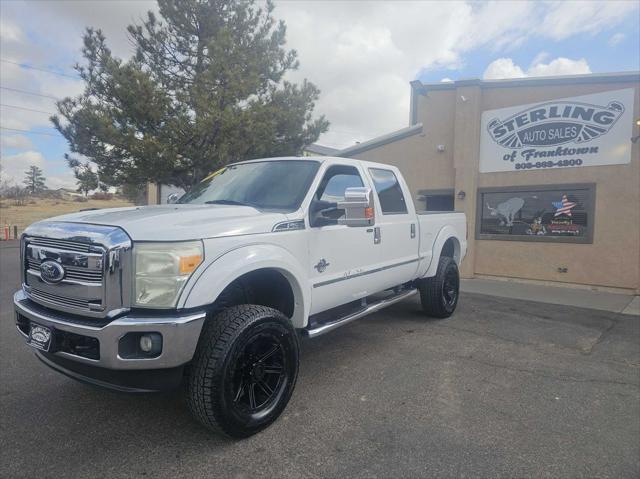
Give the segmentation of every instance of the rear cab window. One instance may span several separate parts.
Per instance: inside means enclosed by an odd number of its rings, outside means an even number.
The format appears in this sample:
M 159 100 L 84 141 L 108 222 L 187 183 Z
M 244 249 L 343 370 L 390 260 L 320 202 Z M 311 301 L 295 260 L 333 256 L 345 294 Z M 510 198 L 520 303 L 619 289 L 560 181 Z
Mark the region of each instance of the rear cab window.
M 402 189 L 393 171 L 379 168 L 369 168 L 369 172 L 371 176 L 380 204 L 381 209 L 383 214 L 407 214 L 408 212 Z

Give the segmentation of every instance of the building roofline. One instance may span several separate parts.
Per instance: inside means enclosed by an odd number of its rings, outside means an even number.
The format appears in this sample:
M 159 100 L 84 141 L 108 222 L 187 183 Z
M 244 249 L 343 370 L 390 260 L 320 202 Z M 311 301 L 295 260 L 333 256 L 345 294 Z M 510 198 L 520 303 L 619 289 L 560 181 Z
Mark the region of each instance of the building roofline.
M 640 82 L 640 71 L 628 71 L 626 72 L 601 73 L 573 75 L 538 77 L 533 77 L 510 79 L 484 80 L 478 79 L 465 79 L 456 81 L 446 82 L 423 83 L 418 80 L 411 81 L 411 90 L 424 95 L 427 91 L 434 90 L 453 90 L 460 87 L 475 86 L 482 88 L 494 88 L 530 86 L 538 86 L 572 84 L 601 83 Z
M 418 134 L 422 133 L 423 129 L 422 123 L 417 123 L 417 124 L 386 134 L 341 150 L 336 153 L 335 156 L 340 157 L 347 157 L 375 148 Z
M 310 153 L 314 153 L 322 155 L 329 156 L 333 155 L 340 151 L 339 149 L 326 146 L 317 144 L 318 143 L 313 143 L 306 146 L 303 150 Z

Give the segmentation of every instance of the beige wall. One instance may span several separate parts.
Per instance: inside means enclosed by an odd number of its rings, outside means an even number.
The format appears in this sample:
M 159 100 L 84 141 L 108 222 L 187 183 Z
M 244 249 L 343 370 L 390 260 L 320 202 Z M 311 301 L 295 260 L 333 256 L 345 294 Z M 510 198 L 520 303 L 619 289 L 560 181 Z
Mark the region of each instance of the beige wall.
M 453 162 L 453 140 L 455 109 L 453 105 L 455 98 L 455 92 L 450 91 L 431 98 L 420 98 L 419 114 L 427 112 L 437 112 L 437 114 L 425 114 L 419 117 L 418 121 L 423 123 L 423 133 L 419 134 L 360 153 L 352 156 L 356 158 L 395 165 L 401 170 L 406 178 L 414 199 L 418 197 L 418 191 L 425 189 L 446 189 L 453 188 L 455 183 L 455 176 Z M 438 145 L 444 145 L 446 149 L 442 152 L 437 152 Z
M 628 165 L 600 166 L 561 169 L 550 171 L 539 171 L 488 173 L 479 174 L 478 187 L 525 185 L 547 185 L 569 183 L 596 183 L 596 201 L 593 244 L 514 242 L 483 240 L 477 240 L 474 270 L 476 274 L 504 276 L 552 281 L 559 281 L 638 290 L 640 285 L 640 146 L 637 142 L 632 148 L 632 162 Z M 482 109 L 486 110 L 553 99 L 625 88 L 636 88 L 633 119 L 640 117 L 638 85 L 631 83 L 550 86 L 527 88 L 486 89 L 482 91 Z M 567 267 L 568 273 L 558 273 L 558 267 Z
M 487 173 L 478 173 L 481 111 L 560 98 L 626 88 L 635 88 L 634 120 L 640 117 L 640 84 L 607 82 L 590 84 L 496 87 L 485 88 L 481 85 L 466 86 L 448 90 L 431 90 L 417 100 L 417 119 L 424 124 L 423 133 L 355 155 L 361 159 L 389 163 L 399 167 L 408 180 L 414 199 L 418 190 L 428 189 L 453 188 L 467 192 L 464 200 L 456 200 L 456 210 L 465 211 L 469 220 L 469 254 L 462 267 L 463 276 L 470 277 L 476 274 L 573 283 L 629 289 L 637 292 L 640 288 L 640 142 L 632 146 L 632 162 L 628 165 L 600 166 L 534 171 Z M 567 183 L 596 183 L 596 199 L 593 244 L 552 243 L 490 240 L 475 240 L 476 191 L 481 187 L 566 184 Z M 439 144 L 446 145 L 443 153 L 436 152 Z M 567 267 L 567 273 L 558 273 L 558 267 Z M 639 135 L 638 128 L 634 125 L 634 135 Z

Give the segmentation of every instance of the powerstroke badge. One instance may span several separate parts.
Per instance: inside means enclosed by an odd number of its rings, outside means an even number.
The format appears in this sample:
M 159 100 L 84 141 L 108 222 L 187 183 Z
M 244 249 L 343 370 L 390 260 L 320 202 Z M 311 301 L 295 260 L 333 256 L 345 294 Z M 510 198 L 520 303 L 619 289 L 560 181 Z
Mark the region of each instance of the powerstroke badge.
M 576 97 L 555 99 L 542 102 L 484 111 L 482 117 L 480 148 L 480 172 L 492 172 L 623 164 L 630 163 L 633 114 L 634 89 L 624 89 L 603 92 Z
M 606 106 L 601 106 L 590 104 L 565 101 L 555 101 L 527 109 L 509 117 L 504 120 L 494 119 L 489 122 L 488 130 L 494 141 L 503 146 L 510 148 L 518 149 L 529 146 L 557 146 L 573 141 L 577 143 L 584 143 L 600 136 L 608 132 L 626 109 L 620 101 L 612 101 Z

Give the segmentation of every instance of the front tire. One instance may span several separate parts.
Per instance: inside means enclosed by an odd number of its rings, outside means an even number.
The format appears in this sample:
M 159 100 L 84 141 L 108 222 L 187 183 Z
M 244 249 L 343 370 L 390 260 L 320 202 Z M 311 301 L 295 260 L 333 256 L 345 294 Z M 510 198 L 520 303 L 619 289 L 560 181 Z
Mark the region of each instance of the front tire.
M 240 305 L 226 309 L 205 323 L 193 360 L 187 384 L 187 400 L 192 414 L 209 429 L 237 438 L 248 437 L 262 430 L 275 421 L 286 407 L 295 386 L 298 371 L 299 355 L 298 339 L 289 319 L 275 309 L 254 305 Z
M 421 280 L 419 284 L 419 289 L 422 307 L 424 312 L 429 316 L 437 318 L 446 318 L 452 315 L 456 308 L 459 294 L 459 273 L 457 265 L 453 258 L 441 255 L 435 276 Z

